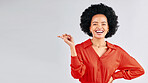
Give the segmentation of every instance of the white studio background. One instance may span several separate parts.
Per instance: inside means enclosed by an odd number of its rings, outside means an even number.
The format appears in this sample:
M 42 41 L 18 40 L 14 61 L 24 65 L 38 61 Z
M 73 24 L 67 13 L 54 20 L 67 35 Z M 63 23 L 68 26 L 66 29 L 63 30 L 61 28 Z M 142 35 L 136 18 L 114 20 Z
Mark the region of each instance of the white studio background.
M 142 65 L 145 70 L 145 74 L 138 78 L 128 81 L 130 80 L 119 79 L 114 81 L 113 83 L 147 83 L 148 81 L 147 77 L 148 77 L 147 71 L 148 69 L 148 56 L 147 52 L 148 46 L 147 41 L 148 43 L 148 26 L 147 28 L 148 12 L 147 10 L 148 6 L 148 0 L 72 0 L 14 0 L 0 0 L 0 83 L 79 83 L 79 80 L 73 79 L 70 73 L 70 50 L 68 46 L 63 40 L 57 37 L 57 36 L 62 34 L 67 33 L 72 35 L 74 39 L 76 44 L 80 43 L 88 39 L 89 37 L 81 31 L 79 26 L 80 20 L 80 16 L 85 9 L 92 4 L 96 4 L 101 2 L 113 8 L 119 17 L 119 24 L 120 26 L 117 32 L 112 38 L 108 38 L 107 41 L 120 46 L 124 49 Z

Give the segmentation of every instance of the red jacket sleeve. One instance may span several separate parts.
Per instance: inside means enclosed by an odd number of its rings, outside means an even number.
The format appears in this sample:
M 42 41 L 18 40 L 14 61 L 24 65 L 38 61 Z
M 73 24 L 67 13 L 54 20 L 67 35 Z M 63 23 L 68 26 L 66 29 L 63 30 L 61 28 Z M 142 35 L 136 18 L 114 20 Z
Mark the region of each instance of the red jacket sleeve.
M 129 80 L 133 79 L 134 78 L 138 77 L 144 74 L 144 70 L 140 64 L 132 57 L 124 50 L 120 47 L 119 50 L 121 56 L 121 60 L 120 64 L 118 68 L 119 71 L 114 73 L 113 76 L 112 74 L 113 79 L 123 78 Z
M 71 65 L 71 74 L 75 79 L 79 79 L 80 78 L 84 75 L 86 68 L 86 67 L 83 63 L 82 56 L 78 46 L 77 44 L 75 47 L 77 55 L 78 56 L 71 56 L 71 62 L 70 67 Z

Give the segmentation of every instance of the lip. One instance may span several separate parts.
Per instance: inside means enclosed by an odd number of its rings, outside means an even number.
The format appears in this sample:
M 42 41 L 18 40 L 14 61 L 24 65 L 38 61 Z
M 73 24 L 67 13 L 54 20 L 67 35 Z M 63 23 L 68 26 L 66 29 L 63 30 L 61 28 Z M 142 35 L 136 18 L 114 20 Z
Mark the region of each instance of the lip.
M 98 33 L 96 32 L 97 35 L 100 35 L 104 33 Z
M 100 35 L 104 33 L 105 32 L 103 30 L 97 30 L 94 32 L 98 35 Z M 100 32 L 100 33 L 96 31 L 103 31 L 103 32 Z

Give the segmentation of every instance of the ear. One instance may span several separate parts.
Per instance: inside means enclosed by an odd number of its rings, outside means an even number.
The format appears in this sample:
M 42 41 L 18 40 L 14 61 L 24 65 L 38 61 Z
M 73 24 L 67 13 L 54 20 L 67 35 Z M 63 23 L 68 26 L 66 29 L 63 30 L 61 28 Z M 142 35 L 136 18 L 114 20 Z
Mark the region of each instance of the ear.
M 90 33 L 92 33 L 91 30 L 91 25 L 89 28 Z
M 109 24 L 108 26 L 108 32 L 109 30 Z

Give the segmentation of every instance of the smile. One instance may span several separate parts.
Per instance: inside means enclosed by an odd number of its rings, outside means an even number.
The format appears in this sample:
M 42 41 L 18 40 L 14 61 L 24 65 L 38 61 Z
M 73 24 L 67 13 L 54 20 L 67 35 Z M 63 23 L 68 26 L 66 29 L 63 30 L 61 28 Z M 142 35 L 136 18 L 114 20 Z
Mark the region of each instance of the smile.
M 105 31 L 99 30 L 98 30 L 94 32 L 98 33 L 96 34 L 100 34 L 104 32 Z

